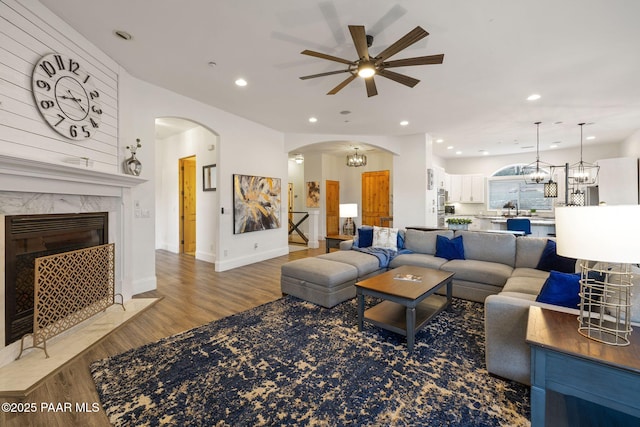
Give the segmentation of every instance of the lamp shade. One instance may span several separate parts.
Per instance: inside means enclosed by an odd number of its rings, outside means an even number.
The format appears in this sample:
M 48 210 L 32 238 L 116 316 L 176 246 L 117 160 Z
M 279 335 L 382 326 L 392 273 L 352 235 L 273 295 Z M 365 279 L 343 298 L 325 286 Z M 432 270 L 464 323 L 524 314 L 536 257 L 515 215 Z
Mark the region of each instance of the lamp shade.
M 558 207 L 555 212 L 557 253 L 563 256 L 586 260 L 616 263 L 640 263 L 640 205 L 617 205 L 608 206 Z
M 340 204 L 339 207 L 339 216 L 343 218 L 353 218 L 358 216 L 358 208 L 357 204 L 353 203 L 355 204 Z

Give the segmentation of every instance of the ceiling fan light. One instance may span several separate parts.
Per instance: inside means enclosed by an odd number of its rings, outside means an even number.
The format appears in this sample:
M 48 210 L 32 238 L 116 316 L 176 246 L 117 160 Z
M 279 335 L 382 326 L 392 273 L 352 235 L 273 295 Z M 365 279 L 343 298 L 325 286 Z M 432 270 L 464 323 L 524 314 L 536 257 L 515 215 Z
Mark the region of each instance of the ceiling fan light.
M 304 162 L 304 158 L 302 154 L 297 154 L 294 159 L 296 164 L 302 164 Z
M 370 62 L 364 62 L 358 65 L 358 76 L 362 77 L 363 78 L 368 78 L 373 76 L 376 72 L 375 66 Z

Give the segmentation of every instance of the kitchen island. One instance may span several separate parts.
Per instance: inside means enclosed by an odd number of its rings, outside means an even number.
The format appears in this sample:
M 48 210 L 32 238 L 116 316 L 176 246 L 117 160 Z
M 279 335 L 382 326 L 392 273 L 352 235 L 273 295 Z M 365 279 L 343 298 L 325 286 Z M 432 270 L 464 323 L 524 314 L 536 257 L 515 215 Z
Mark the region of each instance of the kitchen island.
M 541 237 L 545 237 L 551 235 L 555 235 L 555 220 L 553 217 L 531 216 L 515 216 L 511 217 L 497 216 L 481 215 L 479 216 L 475 216 L 474 222 L 477 222 L 480 229 L 495 230 L 507 230 L 507 225 L 506 224 L 508 218 L 520 218 L 529 219 L 531 222 L 531 228 L 532 236 Z

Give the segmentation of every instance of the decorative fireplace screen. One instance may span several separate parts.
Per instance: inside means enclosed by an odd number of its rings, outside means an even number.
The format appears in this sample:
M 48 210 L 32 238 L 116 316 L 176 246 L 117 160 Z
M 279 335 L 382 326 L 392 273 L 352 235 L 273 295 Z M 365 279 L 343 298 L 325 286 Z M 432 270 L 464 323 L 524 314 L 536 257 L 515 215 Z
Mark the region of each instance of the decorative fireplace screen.
M 38 258 L 35 262 L 35 287 L 33 347 L 43 349 L 47 358 L 46 340 L 67 330 L 114 304 L 115 291 L 114 244 L 107 244 Z M 28 334 L 22 339 L 20 355 L 23 351 L 24 339 Z

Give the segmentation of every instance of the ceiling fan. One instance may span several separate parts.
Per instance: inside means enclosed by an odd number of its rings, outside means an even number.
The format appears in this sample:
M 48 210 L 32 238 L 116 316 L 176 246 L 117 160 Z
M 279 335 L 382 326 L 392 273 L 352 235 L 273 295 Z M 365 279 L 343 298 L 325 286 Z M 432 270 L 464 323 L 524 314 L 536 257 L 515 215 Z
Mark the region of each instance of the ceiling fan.
M 418 26 L 374 57 L 369 54 L 369 48 L 373 41 L 373 36 L 366 35 L 364 26 L 350 25 L 349 28 L 359 59 L 352 61 L 326 54 L 305 49 L 301 54 L 312 56 L 349 65 L 347 69 L 327 72 L 300 77 L 302 80 L 342 73 L 350 73 L 349 77 L 326 94 L 334 95 L 359 76 L 364 78 L 368 96 L 375 96 L 378 92 L 373 78 L 376 74 L 413 88 L 420 80 L 388 70 L 389 68 L 418 65 L 441 64 L 444 58 L 444 54 L 426 56 L 387 61 L 387 59 L 429 35 L 427 31 Z

